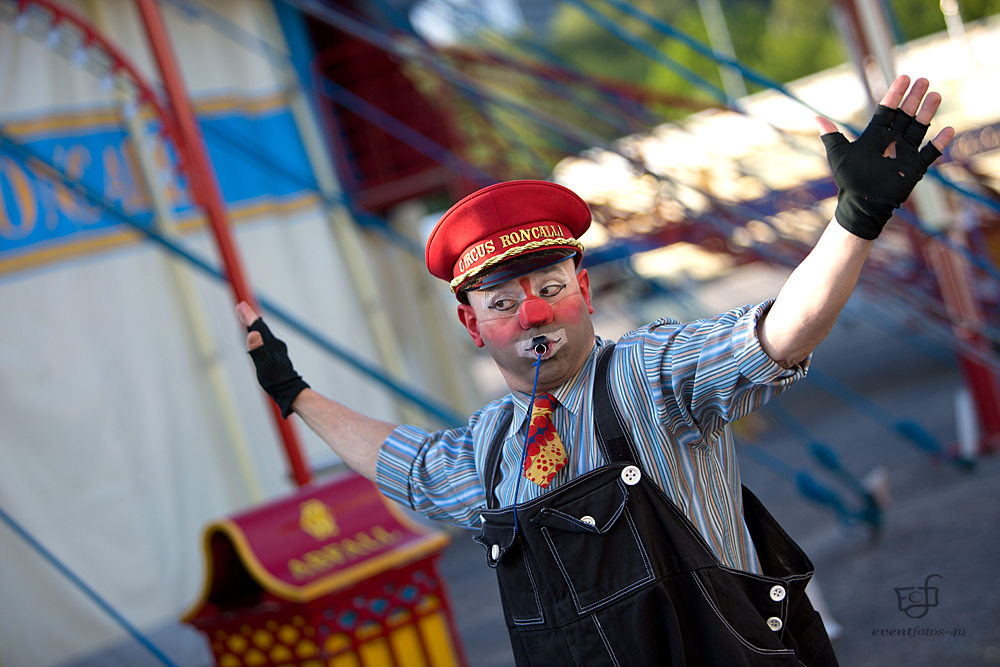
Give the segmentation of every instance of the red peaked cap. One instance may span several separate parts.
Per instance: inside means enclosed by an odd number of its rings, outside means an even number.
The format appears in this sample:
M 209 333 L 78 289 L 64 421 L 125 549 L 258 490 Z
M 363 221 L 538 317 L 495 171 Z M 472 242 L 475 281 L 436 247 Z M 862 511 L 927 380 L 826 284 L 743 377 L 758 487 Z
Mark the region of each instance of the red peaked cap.
M 450 282 L 452 291 L 457 292 L 485 270 L 507 260 L 550 249 L 564 249 L 576 256 L 577 264 L 582 256 L 583 245 L 577 240 L 591 225 L 591 212 L 586 202 L 568 188 L 546 181 L 522 180 L 494 184 L 469 195 L 448 210 L 434 228 L 427 243 L 425 256 L 428 269 L 434 276 Z

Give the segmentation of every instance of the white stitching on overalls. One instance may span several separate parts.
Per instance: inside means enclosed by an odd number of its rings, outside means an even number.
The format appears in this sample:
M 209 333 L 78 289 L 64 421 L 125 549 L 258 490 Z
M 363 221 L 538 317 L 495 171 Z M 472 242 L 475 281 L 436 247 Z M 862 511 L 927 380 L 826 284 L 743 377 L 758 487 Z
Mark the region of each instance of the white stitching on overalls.
M 585 606 L 581 605 L 578 595 L 551 537 L 549 529 L 545 527 L 540 529 L 564 578 L 578 613 L 582 615 L 602 606 L 609 604 L 646 585 L 655 580 L 655 574 L 652 569 L 647 553 L 630 514 L 626 507 L 625 517 L 635 538 L 647 573 L 646 577 L 638 580 L 604 598 L 591 603 Z
M 525 551 L 525 547 L 519 535 L 514 537 L 519 543 L 522 553 L 522 560 L 534 593 L 536 608 L 538 616 L 534 618 L 520 619 L 515 618 L 512 612 L 511 617 L 512 621 L 517 625 L 528 625 L 540 623 L 544 623 L 544 612 L 541 606 L 540 601 L 539 592 L 532 574 Z
M 618 661 L 611 645 L 603 630 L 599 620 L 595 613 L 592 617 L 597 628 L 598 633 L 602 640 L 615 667 L 620 667 L 620 663 Z
M 705 599 L 718 617 L 731 633 L 735 637 L 746 647 L 755 652 L 762 654 L 776 655 L 777 654 L 789 654 L 796 655 L 793 649 L 767 649 L 755 646 L 748 641 L 733 628 L 717 607 L 699 578 L 696 571 L 689 573 L 692 577 L 699 588 L 702 592 Z

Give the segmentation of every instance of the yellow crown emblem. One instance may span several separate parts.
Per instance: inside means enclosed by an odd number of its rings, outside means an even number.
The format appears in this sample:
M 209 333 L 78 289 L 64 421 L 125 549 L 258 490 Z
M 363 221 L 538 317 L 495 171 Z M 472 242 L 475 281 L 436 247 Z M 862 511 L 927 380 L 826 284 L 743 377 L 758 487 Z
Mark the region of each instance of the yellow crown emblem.
M 300 528 L 317 540 L 324 540 L 339 533 L 334 517 L 329 508 L 321 501 L 317 499 L 312 499 L 300 504 Z

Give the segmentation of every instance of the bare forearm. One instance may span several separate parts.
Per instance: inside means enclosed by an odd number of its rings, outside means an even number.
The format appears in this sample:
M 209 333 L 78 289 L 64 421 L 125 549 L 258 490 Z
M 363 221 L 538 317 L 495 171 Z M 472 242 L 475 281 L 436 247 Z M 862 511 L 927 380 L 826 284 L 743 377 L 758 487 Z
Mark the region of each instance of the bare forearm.
M 872 242 L 851 234 L 833 220 L 827 227 L 814 248 L 789 277 L 769 311 L 758 323 L 758 334 L 763 349 L 771 358 L 787 369 L 804 360 L 828 334 L 854 289 Z
M 374 481 L 378 453 L 382 443 L 397 426 L 390 423 L 368 417 L 327 398 L 311 389 L 306 389 L 299 394 L 292 405 L 293 409 L 314 432 L 319 435 L 348 466 L 365 477 Z

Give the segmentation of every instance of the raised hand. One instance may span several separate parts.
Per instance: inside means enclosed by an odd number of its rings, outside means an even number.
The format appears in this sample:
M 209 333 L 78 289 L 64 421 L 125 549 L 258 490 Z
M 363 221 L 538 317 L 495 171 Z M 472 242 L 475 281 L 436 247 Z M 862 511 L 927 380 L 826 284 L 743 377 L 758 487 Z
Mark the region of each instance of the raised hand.
M 839 192 L 835 217 L 840 225 L 856 236 L 870 240 L 876 239 L 895 209 L 901 206 L 928 168 L 938 157 L 954 136 L 954 129 L 946 126 L 929 144 L 919 147 L 941 102 L 941 95 L 935 92 L 928 93 L 928 80 L 921 78 L 916 80 L 910 88 L 910 78 L 904 75 L 894 81 L 882 99 L 869 125 L 855 142 L 849 142 L 830 120 L 820 117 L 816 118 Z
M 239 318 L 248 330 L 247 343 L 248 351 L 254 363 L 259 384 L 271 397 L 280 408 L 283 416 L 287 418 L 292 411 L 292 404 L 298 395 L 310 386 L 296 373 L 287 352 L 287 347 L 284 342 L 275 337 L 264 322 L 246 302 L 240 302 L 236 308 Z

